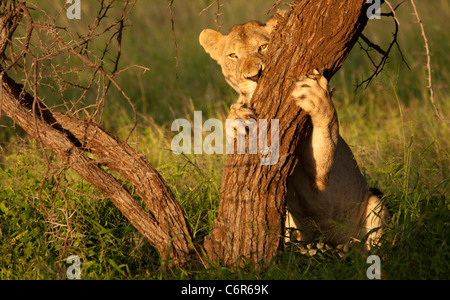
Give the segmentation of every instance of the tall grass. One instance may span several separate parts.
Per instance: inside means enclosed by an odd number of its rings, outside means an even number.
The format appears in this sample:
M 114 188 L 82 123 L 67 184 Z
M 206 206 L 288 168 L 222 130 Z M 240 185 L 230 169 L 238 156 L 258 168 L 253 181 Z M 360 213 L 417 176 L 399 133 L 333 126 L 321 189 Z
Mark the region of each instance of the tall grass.
M 382 259 L 383 279 L 436 278 L 447 279 L 450 259 L 449 242 L 450 126 L 436 118 L 428 94 L 423 43 L 409 3 L 404 3 L 396 13 L 400 23 L 399 44 L 410 69 L 403 63 L 398 51 L 394 49 L 384 71 L 366 88 L 355 89 L 356 84 L 371 75 L 373 69 L 365 54 L 357 45 L 342 68 L 330 82 L 336 89 L 334 101 L 339 117 L 341 134 L 351 147 L 363 173 L 371 185 L 384 191 L 383 200 L 394 214 L 384 236 L 385 244 L 376 252 Z M 209 279 L 365 279 L 367 254 L 352 250 L 343 257 L 325 254 L 308 257 L 296 252 L 293 246 L 282 252 L 267 270 L 259 272 L 251 264 L 235 271 L 218 266 L 207 268 L 189 267 L 185 270 L 167 271 L 160 266 L 157 254 L 111 203 L 71 171 L 58 173 L 59 187 L 67 197 L 63 199 L 55 181 L 48 173 L 38 145 L 4 127 L 0 132 L 2 152 L 0 172 L 0 278 L 65 278 L 65 259 L 72 253 L 82 258 L 82 278 L 146 278 L 159 279 L 182 278 Z M 214 6 L 199 17 L 198 13 L 210 3 L 203 0 L 175 1 L 173 8 L 179 68 L 177 73 L 172 27 L 166 1 L 138 1 L 123 41 L 122 67 L 138 63 L 150 69 L 146 72 L 137 71 L 120 74 L 119 82 L 126 89 L 139 113 L 138 147 L 163 176 L 185 211 L 196 241 L 200 242 L 212 229 L 220 198 L 220 187 L 224 155 L 175 155 L 170 150 L 170 123 L 177 118 L 193 119 L 193 110 L 202 110 L 204 118 L 225 119 L 229 107 L 237 98 L 225 82 L 219 68 L 198 45 L 198 34 L 204 27 L 216 28 Z M 450 16 L 450 6 L 447 0 L 417 2 L 430 44 L 436 101 L 444 115 L 450 118 L 450 100 L 448 83 L 450 59 L 447 53 L 450 43 L 447 21 Z M 223 33 L 234 24 L 253 19 L 266 20 L 264 13 L 273 1 L 244 1 L 230 0 L 223 3 L 220 19 Z M 124 138 L 133 124 L 131 108 L 112 91 L 105 110 L 103 126 Z M 392 37 L 393 19 L 371 21 L 363 34 L 385 47 Z M 90 14 L 87 2 L 83 2 L 82 21 L 61 21 L 79 31 Z M 50 2 L 38 2 L 52 10 Z M 2 118 L 2 124 L 12 125 Z

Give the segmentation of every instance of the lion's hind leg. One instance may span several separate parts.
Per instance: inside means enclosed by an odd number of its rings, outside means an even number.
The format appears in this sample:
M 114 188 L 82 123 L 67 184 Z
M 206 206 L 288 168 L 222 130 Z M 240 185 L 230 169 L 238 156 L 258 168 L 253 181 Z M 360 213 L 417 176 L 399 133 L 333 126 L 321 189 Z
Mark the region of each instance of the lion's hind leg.
M 375 195 L 368 191 L 368 199 L 365 207 L 363 223 L 364 231 L 362 236 L 367 238 L 364 247 L 367 250 L 379 245 L 382 234 L 382 230 L 384 226 L 386 221 L 390 219 L 391 215 L 387 208 L 383 206 L 379 198 Z

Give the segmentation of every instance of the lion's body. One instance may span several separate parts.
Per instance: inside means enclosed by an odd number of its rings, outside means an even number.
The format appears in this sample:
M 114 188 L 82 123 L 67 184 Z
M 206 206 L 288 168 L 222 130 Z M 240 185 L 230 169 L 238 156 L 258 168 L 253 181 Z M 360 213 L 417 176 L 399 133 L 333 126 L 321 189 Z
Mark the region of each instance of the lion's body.
M 337 115 L 331 99 L 331 92 L 325 78 L 317 73 L 300 78 L 292 92 L 293 102 L 309 114 L 314 128 L 299 150 L 299 162 L 288 182 L 288 190 L 286 227 L 298 229 L 295 238 L 302 240 L 310 240 L 322 233 L 330 244 L 342 244 L 352 239 L 361 240 L 367 236 L 366 246 L 376 243 L 380 235 L 380 231 L 367 235 L 372 229 L 380 227 L 388 216 L 387 210 L 382 207 L 379 199 L 370 192 L 367 183 L 359 170 L 350 148 L 340 136 Z M 254 116 L 250 101 L 256 88 L 259 77 L 264 70 L 264 54 L 269 44 L 271 32 L 276 27 L 276 16 L 264 24 L 253 21 L 235 26 L 225 35 L 210 29 L 204 30 L 200 36 L 200 43 L 211 56 L 221 66 L 225 79 L 239 94 L 238 102 L 232 105 L 228 118 L 240 118 L 245 120 Z

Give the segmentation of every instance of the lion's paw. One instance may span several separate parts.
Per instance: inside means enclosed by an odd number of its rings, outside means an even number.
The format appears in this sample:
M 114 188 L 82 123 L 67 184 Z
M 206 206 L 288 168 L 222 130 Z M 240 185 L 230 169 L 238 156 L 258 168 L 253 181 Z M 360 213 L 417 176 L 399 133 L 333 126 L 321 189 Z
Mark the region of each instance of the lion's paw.
M 295 85 L 292 95 L 297 105 L 303 109 L 306 113 L 310 115 L 312 119 L 326 120 L 333 116 L 335 112 L 334 106 L 331 99 L 332 90 L 328 87 L 328 83 L 327 79 L 315 70 L 315 74 L 306 75 L 300 78 L 300 79 Z
M 241 119 L 245 121 L 249 119 L 256 119 L 256 117 L 254 111 L 250 108 L 249 108 L 242 103 L 236 103 L 230 106 L 230 112 L 228 116 L 228 119 Z

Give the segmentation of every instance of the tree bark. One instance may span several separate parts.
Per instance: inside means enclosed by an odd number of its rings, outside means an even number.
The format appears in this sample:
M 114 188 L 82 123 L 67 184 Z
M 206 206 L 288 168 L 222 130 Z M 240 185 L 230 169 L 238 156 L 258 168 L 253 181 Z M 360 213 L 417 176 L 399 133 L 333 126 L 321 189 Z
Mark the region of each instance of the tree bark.
M 261 155 L 228 155 L 223 176 L 219 213 L 212 233 L 206 238 L 204 246 L 210 258 L 221 261 L 224 265 L 243 264 L 245 260 L 239 261 L 244 257 L 255 263 L 261 262 L 265 264 L 270 262 L 279 247 L 283 245 L 284 223 L 286 209 L 287 181 L 297 162 L 296 150 L 310 127 L 309 119 L 289 98 L 294 83 L 304 74 L 312 73 L 313 69 L 321 70 L 328 79 L 339 69 L 355 43 L 367 22 L 365 0 L 352 0 L 346 1 L 324 0 L 322 1 L 296 1 L 279 25 L 272 38 L 267 66 L 252 99 L 252 104 L 258 119 L 279 120 L 279 160 L 277 164 L 265 166 L 260 164 Z

